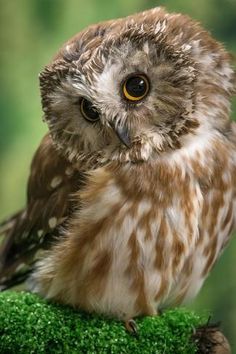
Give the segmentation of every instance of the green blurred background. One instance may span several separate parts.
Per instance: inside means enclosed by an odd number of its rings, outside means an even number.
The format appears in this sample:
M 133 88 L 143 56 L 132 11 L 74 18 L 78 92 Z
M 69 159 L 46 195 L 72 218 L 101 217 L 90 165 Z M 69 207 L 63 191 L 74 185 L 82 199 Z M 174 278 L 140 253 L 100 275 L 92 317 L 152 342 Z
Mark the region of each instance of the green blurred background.
M 165 0 L 161 1 L 145 0 L 66 0 L 0 0 L 0 42 L 1 46 L 0 59 L 0 77 L 2 91 L 0 97 L 0 123 L 0 219 L 22 207 L 25 201 L 25 191 L 30 162 L 33 154 L 41 138 L 47 130 L 41 119 L 42 115 L 40 100 L 38 80 L 38 74 L 56 52 L 62 43 L 89 24 L 107 19 L 121 17 L 159 5 L 165 6 L 170 11 L 186 13 L 202 22 L 205 27 L 218 39 L 224 42 L 227 49 L 236 54 L 236 0 L 200 0 L 196 1 L 184 0 Z M 236 350 L 236 242 L 234 238 L 210 276 L 196 300 L 190 306 L 198 310 L 212 311 L 214 315 L 213 320 L 221 320 L 225 332 Z M 236 120 L 236 105 L 234 101 L 234 116 Z

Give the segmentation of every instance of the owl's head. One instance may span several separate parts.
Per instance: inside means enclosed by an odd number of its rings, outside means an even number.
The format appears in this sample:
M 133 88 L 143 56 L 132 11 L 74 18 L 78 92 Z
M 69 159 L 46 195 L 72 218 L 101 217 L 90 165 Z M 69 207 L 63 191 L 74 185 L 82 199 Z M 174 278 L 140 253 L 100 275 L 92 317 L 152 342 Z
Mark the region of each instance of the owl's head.
M 161 154 L 181 147 L 191 137 L 213 129 L 227 129 L 229 109 L 229 99 L 233 90 L 233 71 L 230 66 L 230 57 L 217 42 L 195 22 L 185 16 L 177 14 L 168 14 L 160 7 L 136 15 L 92 26 L 77 35 L 64 45 L 52 62 L 43 71 L 40 76 L 43 110 L 55 145 L 71 160 L 79 159 L 81 155 L 99 154 L 104 160 L 134 161 L 142 161 L 153 159 Z

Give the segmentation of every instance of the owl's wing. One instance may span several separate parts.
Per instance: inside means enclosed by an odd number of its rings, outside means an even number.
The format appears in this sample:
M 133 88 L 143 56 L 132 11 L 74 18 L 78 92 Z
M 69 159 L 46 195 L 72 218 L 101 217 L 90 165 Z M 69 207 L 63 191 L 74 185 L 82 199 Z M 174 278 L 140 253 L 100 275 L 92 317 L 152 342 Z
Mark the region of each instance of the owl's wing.
M 9 219 L 0 225 L 0 287 L 6 288 L 24 281 L 32 266 L 35 261 L 35 255 L 38 250 L 47 248 L 60 231 L 65 225 L 73 209 L 73 193 L 79 189 L 83 179 L 83 175 L 73 168 L 71 164 L 64 158 L 58 154 L 52 143 L 50 136 L 46 135 L 42 141 L 33 159 L 31 166 L 31 171 L 28 183 L 27 200 L 27 205 L 25 209 L 19 212 Z

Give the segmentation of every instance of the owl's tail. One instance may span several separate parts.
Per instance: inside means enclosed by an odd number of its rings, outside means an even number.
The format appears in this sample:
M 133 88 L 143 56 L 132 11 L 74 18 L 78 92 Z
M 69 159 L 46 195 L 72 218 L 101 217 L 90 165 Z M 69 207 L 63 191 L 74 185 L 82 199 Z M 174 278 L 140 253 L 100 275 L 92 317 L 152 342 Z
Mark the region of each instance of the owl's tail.
M 16 240 L 20 239 L 18 235 L 22 234 L 23 229 L 23 225 L 25 221 L 25 210 L 21 210 L 6 220 L 0 223 L 0 291 L 5 290 L 11 287 L 23 282 L 26 278 L 29 272 L 29 268 L 25 267 L 24 272 L 22 266 L 24 262 L 24 257 L 22 257 L 23 253 L 24 255 L 23 244 L 18 245 Z

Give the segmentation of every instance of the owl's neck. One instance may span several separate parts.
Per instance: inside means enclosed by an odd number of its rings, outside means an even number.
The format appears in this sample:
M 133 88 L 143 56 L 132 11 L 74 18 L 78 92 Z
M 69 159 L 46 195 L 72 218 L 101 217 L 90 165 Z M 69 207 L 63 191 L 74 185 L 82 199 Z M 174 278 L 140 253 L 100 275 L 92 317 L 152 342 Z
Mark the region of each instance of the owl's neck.
M 200 127 L 193 132 L 182 136 L 176 145 L 167 144 L 159 139 L 152 136 L 142 140 L 138 141 L 129 149 L 121 147 L 113 148 L 114 147 L 109 147 L 101 153 L 99 160 L 103 163 L 108 163 L 114 161 L 121 163 L 135 163 L 148 162 L 152 163 L 156 161 L 168 161 L 171 163 L 180 159 L 193 159 L 203 153 L 203 155 L 212 150 L 215 145 L 220 141 L 224 141 L 224 135 L 215 129 L 206 129 L 206 127 Z
M 118 182 L 124 191 L 124 195 L 133 195 L 138 198 L 145 197 L 155 198 L 159 201 L 168 202 L 173 199 L 179 189 L 185 190 L 186 186 L 193 188 L 197 187 L 198 190 L 206 190 L 215 185 L 217 188 L 224 185 L 224 178 L 229 179 L 236 172 L 229 171 L 227 167 L 234 157 L 235 146 L 227 139 L 222 134 L 215 131 L 205 135 L 186 138 L 185 144 L 179 149 L 162 153 L 151 159 L 137 163 L 130 162 L 122 163 L 118 161 L 109 161 L 104 167 L 104 171 L 109 171 Z M 225 170 L 228 175 L 225 175 Z

